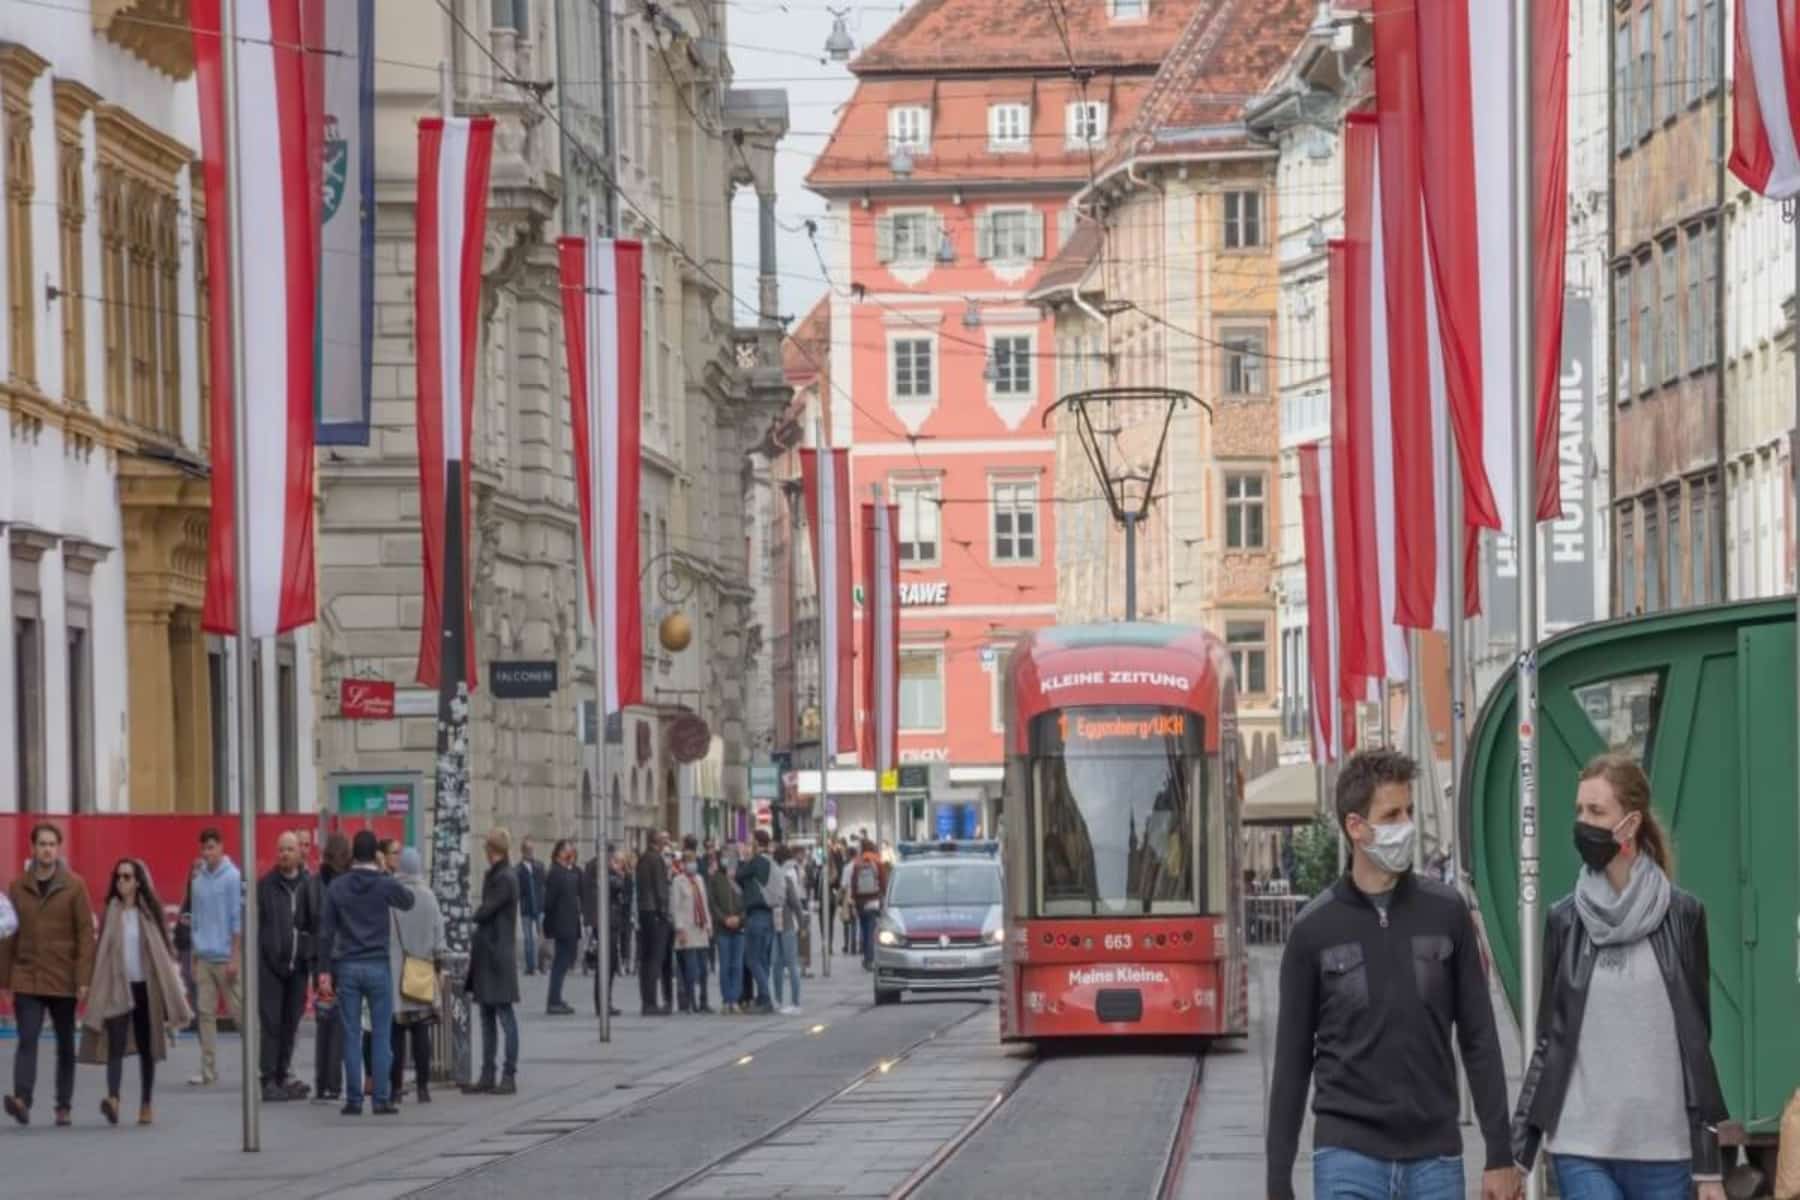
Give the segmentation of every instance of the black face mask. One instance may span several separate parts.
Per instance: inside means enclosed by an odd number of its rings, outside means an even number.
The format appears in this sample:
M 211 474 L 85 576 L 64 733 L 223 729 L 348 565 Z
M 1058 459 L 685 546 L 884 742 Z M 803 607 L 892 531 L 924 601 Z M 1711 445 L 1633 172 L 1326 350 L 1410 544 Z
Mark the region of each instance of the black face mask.
M 1579 855 L 1589 868 L 1598 871 L 1604 870 L 1622 849 L 1615 839 L 1613 830 L 1577 821 L 1574 826 L 1573 837 L 1575 847 Z

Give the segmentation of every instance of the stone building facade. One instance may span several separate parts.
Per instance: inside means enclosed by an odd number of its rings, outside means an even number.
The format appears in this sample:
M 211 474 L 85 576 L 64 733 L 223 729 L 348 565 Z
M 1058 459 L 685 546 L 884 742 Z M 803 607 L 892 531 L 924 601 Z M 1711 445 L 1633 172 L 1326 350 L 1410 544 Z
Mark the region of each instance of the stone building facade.
M 87 812 L 214 812 L 236 803 L 234 652 L 200 626 L 209 528 L 205 222 L 191 32 L 179 23 L 140 21 L 125 3 L 80 7 L 10 5 L 0 8 L 0 248 L 7 285 L 0 324 L 0 628 L 0 811 Z M 310 631 L 257 647 L 260 770 L 255 782 L 264 809 L 294 812 L 311 808 L 310 691 L 303 678 Z
M 597 804 L 607 797 L 612 839 L 640 845 L 655 828 L 697 832 L 710 820 L 700 794 L 710 761 L 720 804 L 743 793 L 730 768 L 743 762 L 745 684 L 761 639 L 752 617 L 744 499 L 751 484 L 747 456 L 783 392 L 771 331 L 733 326 L 731 290 L 701 264 L 732 261 L 724 205 L 786 128 L 782 98 L 729 92 L 729 62 L 703 48 L 724 42 L 713 6 L 674 4 L 601 27 L 598 6 L 561 0 L 522 0 L 511 7 L 463 2 L 466 37 L 428 0 L 406 0 L 377 7 L 377 46 L 406 42 L 409 59 L 450 61 L 458 110 L 497 118 L 486 241 L 475 405 L 470 573 L 479 682 L 471 711 L 474 829 L 495 822 L 542 837 L 592 837 Z M 322 453 L 320 736 L 325 792 L 360 773 L 408 773 L 430 797 L 436 701 L 413 686 L 421 605 L 413 306 L 416 119 L 437 111 L 436 75 L 386 61 L 377 65 L 376 341 L 370 446 Z M 584 744 L 580 705 L 592 697 L 593 632 L 580 593 L 578 529 L 555 237 L 610 218 L 608 186 L 618 180 L 617 232 L 645 241 L 642 535 L 645 703 L 611 723 L 605 780 L 595 778 L 596 747 Z M 548 700 L 496 700 L 487 684 L 487 664 L 509 658 L 555 661 L 560 687 Z M 347 720 L 337 713 L 342 680 L 368 677 L 399 683 L 399 715 L 392 721 Z M 708 721 L 715 743 L 702 762 L 677 764 L 667 741 L 668 720 L 689 708 Z M 720 153 L 721 119 L 754 133 L 741 173 Z M 573 82 L 559 109 L 511 81 L 551 79 L 561 73 Z M 658 637 L 664 619 L 680 610 L 691 639 L 676 649 Z M 612 96 L 596 85 L 609 52 L 618 72 Z
M 1063 359 L 1064 391 L 1097 386 L 1162 386 L 1197 398 L 1173 412 L 1150 513 L 1137 532 L 1137 612 L 1139 619 L 1199 624 L 1226 640 L 1235 670 L 1247 775 L 1258 776 L 1279 764 L 1281 662 L 1275 596 L 1281 526 L 1279 382 L 1274 368 L 1287 357 L 1278 320 L 1284 211 L 1278 184 L 1279 149 L 1246 126 L 1244 101 L 1217 96 L 1256 96 L 1302 43 L 1315 8 L 1307 4 L 1281 2 L 1249 10 L 1201 9 L 1176 41 L 1131 124 L 1116 134 L 1078 205 L 1096 216 L 1103 233 L 1068 248 L 1033 297 L 1056 307 L 1059 345 L 1093 347 L 1093 354 Z M 1065 622 L 1122 616 L 1123 534 L 1101 503 L 1075 504 L 1059 546 L 1058 617 Z M 1154 459 L 1167 405 L 1141 404 L 1116 415 L 1115 464 L 1144 475 Z M 1063 498 L 1099 498 L 1098 481 L 1066 422 L 1057 431 L 1056 493 Z

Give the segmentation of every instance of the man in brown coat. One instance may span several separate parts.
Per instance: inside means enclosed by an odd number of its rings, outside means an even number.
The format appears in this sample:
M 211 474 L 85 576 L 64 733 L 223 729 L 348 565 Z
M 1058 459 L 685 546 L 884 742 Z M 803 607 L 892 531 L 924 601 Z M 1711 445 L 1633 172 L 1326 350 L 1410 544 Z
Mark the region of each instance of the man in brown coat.
M 77 1005 L 86 996 L 94 965 L 95 940 L 87 886 L 61 860 L 62 837 L 58 827 L 43 822 L 32 829 L 32 869 L 13 881 L 9 896 L 20 920 L 17 935 L 0 943 L 0 993 L 13 992 L 18 1037 L 12 1093 L 4 1097 L 4 1110 L 22 1125 L 28 1123 L 36 1084 L 37 1046 L 46 1013 L 53 1022 L 57 1044 L 55 1121 L 59 1125 L 70 1125 L 77 1048 L 75 1023 Z

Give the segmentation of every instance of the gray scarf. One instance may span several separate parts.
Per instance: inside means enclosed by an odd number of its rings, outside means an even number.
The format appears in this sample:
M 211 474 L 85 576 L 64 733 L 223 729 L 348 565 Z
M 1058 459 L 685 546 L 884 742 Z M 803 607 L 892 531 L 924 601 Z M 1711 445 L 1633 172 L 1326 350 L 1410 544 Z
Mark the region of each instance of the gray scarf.
M 1648 936 L 1663 920 L 1670 902 L 1672 884 L 1649 855 L 1641 854 L 1633 862 L 1629 879 L 1623 891 L 1616 894 L 1605 872 L 1583 868 L 1577 881 L 1575 897 L 1577 911 L 1590 937 L 1598 946 L 1627 945 Z

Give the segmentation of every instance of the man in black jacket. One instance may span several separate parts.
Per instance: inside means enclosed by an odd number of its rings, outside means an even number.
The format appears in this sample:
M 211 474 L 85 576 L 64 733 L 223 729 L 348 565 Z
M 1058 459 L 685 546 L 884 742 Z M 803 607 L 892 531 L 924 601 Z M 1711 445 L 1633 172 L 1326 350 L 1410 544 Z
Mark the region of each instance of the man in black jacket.
M 1464 1195 L 1457 1075 L 1450 1032 L 1454 1023 L 1485 1143 L 1482 1200 L 1514 1200 L 1522 1185 L 1511 1155 L 1503 1064 L 1475 928 L 1465 903 L 1453 889 L 1412 873 L 1415 844 L 1411 787 L 1418 771 L 1410 758 L 1389 748 L 1358 753 L 1341 767 L 1335 799 L 1339 824 L 1353 851 L 1351 870 L 1312 900 L 1297 917 L 1281 964 L 1279 1014 L 1267 1131 L 1268 1200 L 1293 1200 L 1292 1173 L 1310 1078 L 1314 1094 L 1314 1195 L 1320 1200 L 1379 1194 L 1402 1200 L 1437 1200 Z
M 672 1011 L 669 1005 L 657 1003 L 657 990 L 664 973 L 673 935 L 670 913 L 670 876 L 665 856 L 669 841 L 668 832 L 659 832 L 648 849 L 640 857 L 637 869 L 636 888 L 640 921 L 639 942 L 639 980 L 642 1011 L 645 1016 L 667 1016 Z
M 554 944 L 554 955 L 550 971 L 547 1011 L 548 1015 L 574 1015 L 575 1009 L 564 1002 L 562 991 L 564 981 L 575 960 L 579 948 L 582 923 L 582 907 L 580 891 L 580 875 L 575 866 L 575 850 L 572 843 L 565 839 L 555 844 L 545 890 L 543 917 L 544 933 Z
M 258 937 L 259 1009 L 261 1023 L 260 1074 L 264 1102 L 304 1099 L 310 1092 L 306 1084 L 290 1076 L 293 1054 L 305 1005 L 317 927 L 308 875 L 303 865 L 297 835 L 288 831 L 277 838 L 276 865 L 258 883 Z

